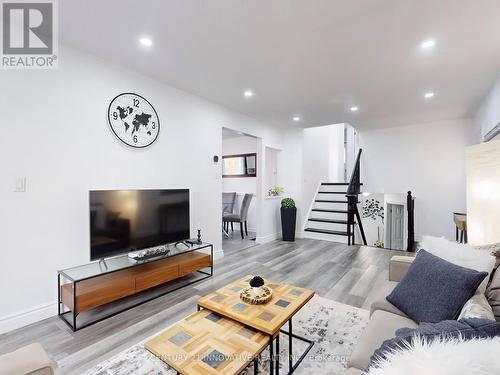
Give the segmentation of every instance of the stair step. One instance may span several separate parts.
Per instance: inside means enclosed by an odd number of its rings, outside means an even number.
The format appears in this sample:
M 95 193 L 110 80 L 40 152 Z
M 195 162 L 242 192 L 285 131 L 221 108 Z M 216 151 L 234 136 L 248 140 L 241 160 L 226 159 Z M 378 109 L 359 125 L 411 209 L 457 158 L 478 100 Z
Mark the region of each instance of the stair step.
M 348 224 L 348 222 L 344 220 L 327 219 L 319 218 L 310 218 L 308 219 L 309 221 L 320 222 L 336 224 Z
M 348 202 L 348 201 L 332 200 L 315 200 L 315 202 L 328 203 L 340 203 L 347 204 Z
M 318 191 L 318 194 L 341 194 L 346 195 L 347 193 L 346 191 L 334 192 L 328 192 L 322 191 Z
M 323 183 L 320 185 L 331 186 L 348 186 L 349 184 L 350 183 L 341 182 L 338 182 L 334 183 Z M 360 185 L 363 185 L 363 183 L 360 183 Z
M 343 231 L 327 230 L 323 229 L 309 228 L 305 228 L 305 231 L 310 232 L 321 233 L 326 234 L 339 235 L 344 236 L 348 236 L 348 233 Z
M 324 209 L 320 209 L 314 208 L 310 211 L 320 212 L 324 212 L 339 213 L 343 213 L 347 214 L 349 212 L 346 210 L 340 210 Z

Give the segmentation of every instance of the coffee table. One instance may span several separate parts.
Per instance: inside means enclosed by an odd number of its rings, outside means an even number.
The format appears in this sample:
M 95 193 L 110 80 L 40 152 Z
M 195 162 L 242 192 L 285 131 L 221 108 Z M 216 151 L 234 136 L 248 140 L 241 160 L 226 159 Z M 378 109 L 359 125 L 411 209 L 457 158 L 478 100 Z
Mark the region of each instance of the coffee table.
M 270 287 L 273 291 L 272 299 L 264 305 L 252 305 L 244 303 L 240 298 L 241 291 L 249 286 L 248 282 L 253 277 L 248 275 L 223 287 L 203 297 L 198 300 L 198 310 L 203 308 L 230 318 L 247 326 L 258 330 L 268 335 L 270 340 L 270 349 L 271 357 L 270 372 L 279 374 L 279 338 L 280 332 L 289 336 L 289 353 L 288 357 L 289 367 L 289 374 L 293 373 L 313 346 L 315 342 L 293 334 L 292 317 L 316 294 L 312 290 L 269 280 L 264 280 L 266 286 Z M 293 338 L 301 340 L 308 344 L 307 348 L 294 365 L 292 356 Z M 288 332 L 280 330 L 288 321 Z M 273 347 L 273 342 L 276 338 L 276 356 Z
M 172 326 L 162 333 L 144 344 L 145 348 L 160 358 L 179 373 L 190 375 L 231 375 L 238 374 L 243 371 L 254 361 L 254 373 L 257 374 L 257 359 L 260 354 L 269 344 L 269 339 L 268 335 L 245 326 L 233 320 L 225 318 L 208 310 L 202 310 L 191 315 Z

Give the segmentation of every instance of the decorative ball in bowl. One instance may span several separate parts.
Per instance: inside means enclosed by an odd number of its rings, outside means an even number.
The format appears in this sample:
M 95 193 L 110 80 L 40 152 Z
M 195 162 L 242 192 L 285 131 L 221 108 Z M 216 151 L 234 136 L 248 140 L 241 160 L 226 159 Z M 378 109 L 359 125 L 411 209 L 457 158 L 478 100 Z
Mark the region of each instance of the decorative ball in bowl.
M 249 283 L 253 290 L 256 296 L 259 296 L 265 293 L 264 289 L 262 288 L 264 285 L 264 281 L 262 277 L 258 276 L 254 276 L 250 281 Z
M 265 283 L 263 278 L 259 276 L 254 276 L 249 282 L 250 287 L 243 289 L 240 295 L 241 300 L 246 303 L 253 305 L 259 305 L 264 304 L 268 302 L 272 299 L 273 294 L 272 289 L 264 285 Z

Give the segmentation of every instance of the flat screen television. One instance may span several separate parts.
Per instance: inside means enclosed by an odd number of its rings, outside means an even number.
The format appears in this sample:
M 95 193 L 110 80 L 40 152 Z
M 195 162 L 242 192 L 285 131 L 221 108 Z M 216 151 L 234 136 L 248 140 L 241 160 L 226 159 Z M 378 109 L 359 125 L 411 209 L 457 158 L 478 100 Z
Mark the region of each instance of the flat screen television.
M 188 239 L 190 236 L 189 189 L 171 189 L 169 190 L 102 190 L 89 192 L 90 214 L 90 260 L 96 260 L 136 250 L 158 246 Z

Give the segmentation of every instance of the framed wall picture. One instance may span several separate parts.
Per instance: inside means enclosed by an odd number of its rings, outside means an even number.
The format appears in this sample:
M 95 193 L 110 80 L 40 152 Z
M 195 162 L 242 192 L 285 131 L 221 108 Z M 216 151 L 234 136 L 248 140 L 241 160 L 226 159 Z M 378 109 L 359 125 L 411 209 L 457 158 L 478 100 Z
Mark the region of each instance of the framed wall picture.
M 232 177 L 257 177 L 257 153 L 251 153 L 249 154 L 226 155 L 222 157 L 222 166 L 223 170 L 222 175 L 223 178 Z

